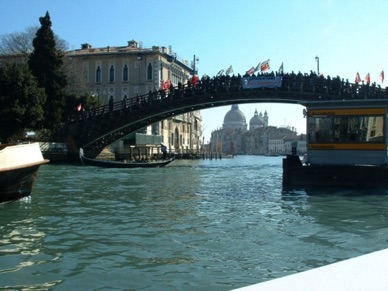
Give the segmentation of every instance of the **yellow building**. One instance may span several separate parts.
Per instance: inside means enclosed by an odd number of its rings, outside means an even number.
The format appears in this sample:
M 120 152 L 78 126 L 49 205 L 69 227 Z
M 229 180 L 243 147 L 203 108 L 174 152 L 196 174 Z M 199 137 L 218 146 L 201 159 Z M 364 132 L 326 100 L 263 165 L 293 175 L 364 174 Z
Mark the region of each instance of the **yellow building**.
M 195 60 L 192 67 L 188 61 L 178 58 L 171 48 L 154 46 L 150 49 L 144 48 L 132 39 L 126 46 L 94 48 L 88 43 L 82 44 L 80 49 L 67 52 L 66 68 L 69 73 L 70 87 L 70 93 L 81 94 L 89 94 L 98 99 L 101 104 L 107 104 L 112 97 L 115 102 L 149 93 L 150 91 L 159 90 L 165 82 L 170 82 L 174 86 L 186 84 L 193 74 L 195 69 Z M 201 120 L 200 110 L 173 117 L 147 127 L 144 132 L 148 134 L 162 135 L 162 141 L 167 147 L 171 153 L 199 153 L 201 145 Z

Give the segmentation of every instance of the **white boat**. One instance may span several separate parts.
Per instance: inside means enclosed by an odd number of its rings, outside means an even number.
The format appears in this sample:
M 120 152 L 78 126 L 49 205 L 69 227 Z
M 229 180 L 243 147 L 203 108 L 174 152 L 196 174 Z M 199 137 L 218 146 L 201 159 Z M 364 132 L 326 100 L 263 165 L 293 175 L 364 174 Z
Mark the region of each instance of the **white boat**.
M 25 144 L 0 144 L 0 203 L 3 202 L 19 199 L 30 195 L 38 173 L 38 170 L 41 165 L 49 162 L 49 160 L 44 159 L 38 143 L 27 143 Z

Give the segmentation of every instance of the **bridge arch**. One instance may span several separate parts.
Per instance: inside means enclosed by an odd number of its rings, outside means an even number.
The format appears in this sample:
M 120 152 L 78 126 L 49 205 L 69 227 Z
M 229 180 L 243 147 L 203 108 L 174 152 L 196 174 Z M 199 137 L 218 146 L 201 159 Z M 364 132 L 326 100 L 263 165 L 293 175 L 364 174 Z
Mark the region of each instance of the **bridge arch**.
M 111 112 L 104 106 L 70 116 L 68 122 L 61 132 L 73 141 L 74 148 L 70 150 L 76 151 L 81 147 L 94 152 L 101 151 L 104 147 L 130 133 L 138 130 L 156 122 L 188 112 L 235 104 L 258 103 L 273 103 L 296 104 L 307 106 L 312 102 L 327 102 L 335 100 L 349 101 L 372 99 L 388 99 L 388 92 L 378 87 L 367 84 L 351 84 L 339 79 L 330 79 L 307 74 L 303 75 L 287 74 L 279 76 L 268 75 L 253 77 L 232 77 L 224 76 L 205 79 L 198 81 L 195 86 L 189 83 L 184 86 L 171 87 L 167 90 L 162 89 L 156 92 L 130 98 L 124 107 L 121 100 L 114 103 Z M 275 77 L 277 82 L 274 86 L 271 82 Z M 180 137 L 175 133 L 173 140 Z M 255 85 L 248 86 L 250 82 Z

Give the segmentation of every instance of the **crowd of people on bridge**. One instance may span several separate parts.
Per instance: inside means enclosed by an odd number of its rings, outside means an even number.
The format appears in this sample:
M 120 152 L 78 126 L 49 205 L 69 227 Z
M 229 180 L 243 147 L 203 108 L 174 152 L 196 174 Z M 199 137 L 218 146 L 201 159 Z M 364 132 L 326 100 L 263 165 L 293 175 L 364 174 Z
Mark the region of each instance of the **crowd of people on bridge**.
M 98 115 L 111 114 L 115 111 L 130 110 L 135 110 L 141 107 L 152 105 L 165 100 L 183 99 L 187 97 L 200 96 L 207 96 L 214 97 L 225 92 L 235 92 L 243 90 L 242 81 L 247 78 L 261 78 L 274 76 L 282 78 L 281 86 L 277 88 L 272 88 L 267 90 L 275 90 L 310 93 L 315 93 L 316 98 L 323 99 L 388 99 L 388 87 L 385 89 L 375 83 L 370 84 L 363 81 L 360 83 L 352 83 L 338 76 L 334 77 L 319 75 L 312 71 L 309 73 L 293 73 L 262 72 L 257 74 L 233 75 L 222 75 L 211 77 L 204 75 L 200 78 L 196 76 L 188 80 L 186 84 L 179 83 L 174 87 L 170 81 L 163 82 L 160 88 L 151 90 L 146 94 L 124 99 L 117 102 L 113 102 L 113 97 L 110 98 L 109 104 L 98 108 L 84 110 L 71 117 L 69 121 L 82 119 Z
M 334 77 L 319 75 L 312 71 L 309 73 L 288 73 L 264 72 L 256 74 L 234 75 L 224 75 L 212 77 L 205 75 L 200 79 L 195 76 L 187 81 L 186 87 L 179 83 L 177 87 L 170 86 L 169 88 L 163 88 L 159 91 L 155 90 L 149 93 L 149 100 L 157 100 L 163 97 L 168 98 L 220 93 L 230 91 L 237 91 L 242 90 L 242 80 L 246 78 L 256 78 L 273 76 L 282 77 L 281 87 L 277 90 L 307 92 L 324 94 L 329 98 L 334 98 L 334 96 L 340 96 L 344 98 L 361 99 L 375 99 L 388 98 L 388 87 L 384 89 L 379 85 L 375 83 L 363 82 L 350 83 L 348 79 L 344 79 L 339 76 Z
M 151 90 L 146 94 L 137 96 L 130 98 L 125 97 L 118 102 L 114 102 L 113 95 L 109 100 L 108 104 L 97 108 L 84 108 L 83 106 L 81 111 L 76 110 L 72 116 L 69 116 L 69 124 L 80 121 L 85 121 L 84 128 L 88 128 L 87 123 L 94 127 L 93 131 L 99 131 L 99 128 L 109 126 L 107 120 L 114 120 L 115 116 L 128 116 L 127 112 L 132 112 L 130 115 L 137 120 L 149 114 L 149 110 L 156 111 L 165 101 L 172 109 L 177 101 L 184 102 L 185 99 L 190 100 L 191 104 L 195 104 L 194 98 L 202 98 L 201 102 L 207 98 L 214 100 L 222 98 L 226 92 L 229 96 L 235 96 L 238 101 L 239 91 L 252 90 L 279 90 L 279 95 L 289 92 L 301 99 L 308 98 L 309 101 L 315 100 L 344 100 L 367 99 L 388 99 L 388 87 L 385 89 L 375 83 L 370 84 L 363 81 L 352 83 L 339 77 L 334 77 L 319 75 L 312 71 L 309 73 L 293 72 L 289 73 L 263 72 L 257 74 L 233 75 L 222 75 L 211 77 L 205 75 L 200 78 L 196 77 L 189 79 L 186 84 L 178 83 L 176 87 L 170 83 L 157 89 Z M 273 88 L 243 89 L 243 81 L 249 79 L 271 78 L 272 77 L 281 78 L 281 86 Z M 101 148 L 105 146 L 111 142 L 111 138 L 107 137 L 97 141 L 95 146 Z M 94 122 L 95 118 L 101 122 Z

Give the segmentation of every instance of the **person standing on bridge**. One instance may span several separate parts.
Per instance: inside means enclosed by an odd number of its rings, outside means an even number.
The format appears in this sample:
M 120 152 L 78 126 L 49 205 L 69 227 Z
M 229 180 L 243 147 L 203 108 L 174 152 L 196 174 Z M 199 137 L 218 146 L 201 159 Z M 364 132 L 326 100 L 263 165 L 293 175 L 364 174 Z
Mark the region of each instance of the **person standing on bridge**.
M 109 112 L 112 113 L 114 108 L 114 101 L 113 96 L 111 96 L 109 102 Z
M 122 108 L 124 111 L 127 107 L 127 95 L 125 95 L 122 101 Z

